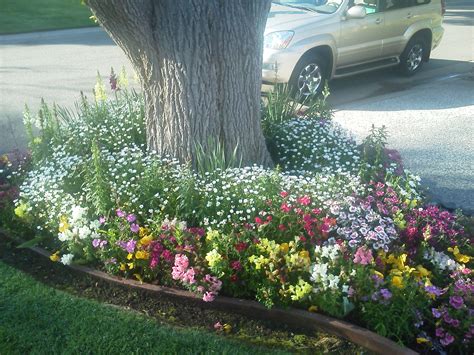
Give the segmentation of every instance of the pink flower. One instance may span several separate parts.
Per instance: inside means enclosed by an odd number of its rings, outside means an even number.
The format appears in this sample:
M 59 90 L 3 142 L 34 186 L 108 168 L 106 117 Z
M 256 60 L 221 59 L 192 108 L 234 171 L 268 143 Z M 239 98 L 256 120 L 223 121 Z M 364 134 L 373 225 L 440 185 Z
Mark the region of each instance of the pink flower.
M 289 204 L 283 203 L 280 208 L 283 212 L 287 213 L 291 211 L 291 208 L 287 205 Z
M 139 225 L 134 223 L 133 222 L 130 226 L 130 230 L 134 233 L 138 233 L 139 229 Z
M 298 199 L 298 203 L 300 203 L 302 205 L 306 206 L 310 204 L 311 202 L 311 200 L 309 196 L 305 195 L 306 196 L 301 197 Z
M 260 225 L 264 223 L 263 222 L 261 218 L 257 217 L 256 216 L 255 221 L 256 223 Z
M 353 262 L 357 264 L 366 265 L 367 265 L 373 262 L 373 258 L 371 249 L 367 249 L 364 247 L 359 247 L 356 252 L 354 256 Z
M 214 324 L 214 329 L 219 331 L 223 330 L 223 325 L 219 322 L 218 322 Z
M 215 297 L 215 295 L 211 292 L 208 292 L 204 293 L 202 300 L 206 302 L 210 302 L 214 301 Z
M 288 192 L 282 191 L 281 193 L 280 191 L 280 195 L 283 199 L 284 198 L 288 196 Z
M 183 274 L 181 279 L 182 281 L 183 282 L 189 284 L 193 284 L 196 282 L 195 279 L 195 272 L 193 268 L 190 268 Z

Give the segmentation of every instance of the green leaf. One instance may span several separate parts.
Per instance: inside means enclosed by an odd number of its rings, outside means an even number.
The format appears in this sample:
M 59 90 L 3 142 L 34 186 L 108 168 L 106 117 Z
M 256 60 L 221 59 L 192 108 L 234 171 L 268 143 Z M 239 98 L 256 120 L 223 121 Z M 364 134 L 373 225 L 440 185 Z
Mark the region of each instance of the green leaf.
M 45 236 L 38 236 L 19 245 L 19 246 L 16 247 L 20 249 L 33 247 L 35 246 L 39 243 L 48 238 Z

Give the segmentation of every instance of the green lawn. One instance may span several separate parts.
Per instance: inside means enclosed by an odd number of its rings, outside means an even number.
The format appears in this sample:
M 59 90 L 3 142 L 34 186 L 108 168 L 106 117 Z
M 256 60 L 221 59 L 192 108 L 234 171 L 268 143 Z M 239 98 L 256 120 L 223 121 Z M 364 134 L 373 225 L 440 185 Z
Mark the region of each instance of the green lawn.
M 91 12 L 87 7 L 81 4 L 80 0 L 0 0 L 0 34 L 27 32 L 45 30 L 71 28 L 94 26 L 94 22 L 89 19 Z
M 102 304 L 75 296 L 49 287 L 37 281 L 30 276 L 0 261 L 0 351 L 1 355 L 10 354 L 43 353 L 89 354 L 96 353 L 125 354 L 134 353 L 138 354 L 215 353 L 242 354 L 271 352 L 264 349 L 237 342 L 210 333 L 161 325 L 156 321 L 141 314 Z M 271 353 L 278 353 L 274 349 Z

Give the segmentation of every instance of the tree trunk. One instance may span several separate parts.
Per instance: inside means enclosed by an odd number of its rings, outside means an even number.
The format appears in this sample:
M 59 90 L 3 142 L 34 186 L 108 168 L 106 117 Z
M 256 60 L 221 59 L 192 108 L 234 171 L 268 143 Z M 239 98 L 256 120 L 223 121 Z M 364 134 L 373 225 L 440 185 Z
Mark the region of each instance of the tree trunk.
M 195 163 L 195 148 L 198 143 L 209 150 L 210 139 L 223 145 L 228 158 L 237 146 L 237 158 L 241 158 L 244 165 L 259 164 L 267 166 L 272 164 L 265 143 L 260 124 L 260 99 L 263 35 L 271 0 L 88 0 L 87 4 L 114 41 L 124 50 L 139 75 L 144 94 L 146 107 L 148 149 L 156 151 L 160 155 L 170 155 L 183 162 L 188 161 Z

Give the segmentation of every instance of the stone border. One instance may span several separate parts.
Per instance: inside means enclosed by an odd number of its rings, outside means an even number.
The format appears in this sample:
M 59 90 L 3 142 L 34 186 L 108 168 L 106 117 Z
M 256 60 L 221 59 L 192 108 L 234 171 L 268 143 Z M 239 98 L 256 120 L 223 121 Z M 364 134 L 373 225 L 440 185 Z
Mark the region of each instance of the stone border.
M 323 331 L 341 337 L 378 354 L 409 355 L 419 354 L 409 348 L 405 348 L 390 340 L 366 329 L 335 318 L 294 308 L 283 309 L 277 308 L 268 309 L 261 304 L 255 301 L 219 296 L 212 302 L 204 302 L 194 294 L 188 291 L 150 284 L 115 276 L 87 267 L 79 265 L 69 265 L 68 267 L 79 272 L 102 280 L 106 282 L 120 285 L 132 289 L 137 289 L 149 292 L 153 294 L 173 299 L 178 299 L 190 301 L 200 307 L 213 308 L 237 313 L 248 317 L 283 323 L 292 326 L 312 330 Z M 30 250 L 48 259 L 52 253 L 42 248 L 30 246 Z M 12 238 L 4 231 L 0 229 L 0 234 L 13 241 L 19 242 Z

